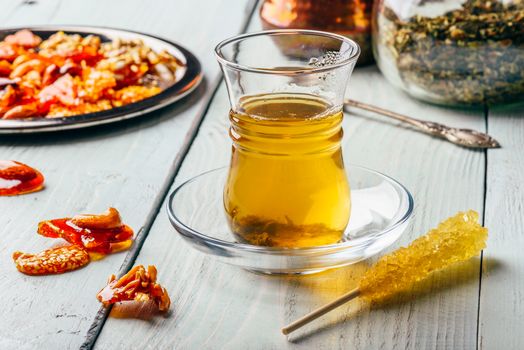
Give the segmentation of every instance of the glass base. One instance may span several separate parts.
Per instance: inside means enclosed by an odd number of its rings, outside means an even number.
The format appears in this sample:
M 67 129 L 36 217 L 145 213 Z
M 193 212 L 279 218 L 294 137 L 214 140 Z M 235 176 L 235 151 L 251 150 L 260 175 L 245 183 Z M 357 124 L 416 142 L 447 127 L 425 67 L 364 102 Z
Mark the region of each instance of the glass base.
M 192 247 L 205 253 L 219 261 L 240 267 L 251 272 L 272 275 L 306 275 L 359 262 L 377 254 L 391 245 L 399 238 L 406 228 L 413 211 L 413 200 L 409 192 L 398 182 L 378 172 L 357 166 L 346 165 L 346 170 L 351 187 L 352 207 L 350 220 L 345 232 L 343 241 L 335 244 L 303 248 L 277 248 L 251 245 L 237 242 L 230 229 L 223 206 L 223 189 L 228 173 L 228 168 L 217 169 L 200 175 L 179 186 L 170 196 L 167 208 L 170 220 L 176 230 Z

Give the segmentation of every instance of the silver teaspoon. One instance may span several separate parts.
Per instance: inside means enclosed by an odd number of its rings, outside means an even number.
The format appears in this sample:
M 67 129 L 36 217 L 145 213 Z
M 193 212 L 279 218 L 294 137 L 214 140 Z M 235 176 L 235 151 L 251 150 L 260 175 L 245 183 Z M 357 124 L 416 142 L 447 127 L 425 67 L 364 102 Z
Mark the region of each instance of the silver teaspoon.
M 344 105 L 373 112 L 410 124 L 424 133 L 439 137 L 461 146 L 473 148 L 497 148 L 501 147 L 499 142 L 489 135 L 475 130 L 450 127 L 439 123 L 429 121 L 425 121 L 413 118 L 375 106 L 349 99 L 344 99 Z

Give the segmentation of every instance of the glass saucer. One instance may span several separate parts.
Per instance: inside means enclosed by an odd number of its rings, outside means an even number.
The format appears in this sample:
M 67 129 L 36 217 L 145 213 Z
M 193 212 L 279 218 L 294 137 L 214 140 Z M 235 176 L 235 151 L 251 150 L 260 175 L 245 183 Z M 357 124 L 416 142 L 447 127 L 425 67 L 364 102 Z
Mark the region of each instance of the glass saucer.
M 378 172 L 358 166 L 347 165 L 346 169 L 351 187 L 352 210 L 349 224 L 341 242 L 324 246 L 301 248 L 277 248 L 257 246 L 237 242 L 228 225 L 223 205 L 223 190 L 228 172 L 227 167 L 206 172 L 187 181 L 174 190 L 168 201 L 168 215 L 173 226 L 191 246 L 221 261 L 255 272 L 271 274 L 301 274 L 314 273 L 333 268 L 355 263 L 379 253 L 397 240 L 406 228 L 413 211 L 413 198 L 407 189 L 395 180 Z

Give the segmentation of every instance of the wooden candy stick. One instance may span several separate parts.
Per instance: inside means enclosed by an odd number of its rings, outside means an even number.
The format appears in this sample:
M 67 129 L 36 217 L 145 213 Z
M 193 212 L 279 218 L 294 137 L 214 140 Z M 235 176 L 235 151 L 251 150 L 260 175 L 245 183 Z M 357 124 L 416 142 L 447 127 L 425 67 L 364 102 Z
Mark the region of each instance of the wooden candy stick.
M 338 298 L 332 302 L 321 307 L 304 316 L 290 324 L 286 326 L 281 330 L 284 335 L 286 335 L 307 324 L 319 317 L 340 306 L 359 296 L 360 295 L 360 291 L 357 287 L 349 292 Z
M 317 309 L 283 328 L 281 333 L 288 334 L 332 310 L 355 298 L 360 297 L 369 302 L 380 302 L 400 292 L 408 289 L 415 283 L 427 278 L 431 273 L 448 267 L 456 263 L 465 261 L 479 254 L 486 245 L 487 229 L 478 224 L 478 213 L 471 210 L 467 212 L 461 212 L 439 224 L 437 228 L 431 230 L 425 235 L 415 240 L 406 248 L 401 248 L 379 259 L 376 264 L 367 271 L 361 280 L 358 287 L 341 296 L 332 302 Z

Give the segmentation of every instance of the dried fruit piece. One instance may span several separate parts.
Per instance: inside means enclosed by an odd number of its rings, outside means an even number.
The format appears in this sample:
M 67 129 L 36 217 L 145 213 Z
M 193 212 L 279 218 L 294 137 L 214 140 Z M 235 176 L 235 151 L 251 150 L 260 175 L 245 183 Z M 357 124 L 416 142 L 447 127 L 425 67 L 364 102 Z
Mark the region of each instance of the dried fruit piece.
M 12 79 L 20 78 L 24 76 L 31 71 L 34 70 L 41 72 L 45 69 L 45 64 L 41 61 L 37 59 L 31 59 L 29 60 L 24 62 L 17 65 L 13 69 L 9 77 Z
M 170 306 L 170 299 L 166 289 L 156 282 L 157 274 L 157 269 L 153 266 L 148 266 L 147 272 L 142 264 L 134 267 L 126 274 L 117 280 L 115 276 L 111 275 L 108 281 L 108 285 L 101 290 L 97 295 L 97 299 L 105 306 L 123 301 L 133 301 L 143 302 L 153 300 L 157 305 L 160 311 L 167 311 Z
M 38 110 L 37 105 L 33 103 L 29 103 L 29 104 L 22 105 L 18 105 L 14 107 L 11 108 L 4 113 L 2 119 L 7 119 L 5 120 L 14 119 L 23 119 L 33 117 L 37 115 L 39 111 Z
M 132 245 L 133 230 L 128 226 L 121 222 L 120 215 L 117 210 L 113 208 L 109 208 L 108 212 L 100 215 L 87 214 L 79 215 L 72 218 L 63 218 L 44 221 L 39 223 L 38 229 L 38 233 L 46 237 L 55 238 L 62 238 L 71 243 L 82 246 L 91 253 L 108 254 L 127 249 Z
M 0 77 L 8 77 L 11 72 L 11 65 L 8 61 L 0 59 Z M 0 86 L 5 86 L 6 84 L 6 80 L 10 80 L 6 78 L 2 78 L 4 81 L 4 83 L 0 83 Z
M 77 34 L 56 33 L 43 40 L 28 30 L 21 30 L 0 40 L 0 89 L 0 119 L 45 118 L 65 117 L 108 110 L 139 101 L 160 93 L 176 81 L 183 63 L 167 51 L 156 52 L 139 39 L 127 40 L 116 38 L 112 41 L 103 43 L 100 36 L 90 35 L 83 37 Z
M 37 46 L 41 43 L 42 39 L 38 36 L 34 34 L 28 29 L 22 29 L 13 34 L 9 35 L 5 37 L 4 41 L 9 44 L 22 46 L 28 48 L 32 48 Z
M 0 160 L 0 196 L 7 196 L 23 194 L 38 191 L 43 188 L 44 178 L 42 174 L 37 170 L 19 162 L 14 161 Z
M 77 104 L 75 87 L 73 78 L 70 74 L 66 74 L 59 78 L 51 84 L 45 87 L 39 92 L 38 96 L 42 104 L 49 103 L 60 103 L 67 106 L 73 105 Z
M 85 214 L 75 215 L 71 220 L 72 223 L 80 227 L 92 229 L 108 229 L 117 228 L 122 226 L 121 218 L 119 212 L 114 208 L 110 207 L 105 213 L 101 214 Z
M 436 271 L 458 262 L 466 260 L 479 254 L 482 249 L 486 247 L 486 242 L 488 231 L 478 223 L 478 213 L 470 210 L 466 212 L 461 212 L 439 224 L 437 228 L 431 230 L 425 235 L 412 242 L 407 248 L 403 247 L 390 254 L 382 257 L 364 276 L 359 285 L 360 296 L 369 301 L 379 302 L 398 292 L 405 291 L 414 283 L 426 278 L 431 272 Z
M 0 42 L 0 59 L 5 60 L 14 60 L 17 56 L 17 51 L 14 46 L 14 45 L 6 43 L 7 42 Z
M 134 86 L 129 86 L 119 90 L 115 93 L 115 97 L 120 101 L 114 105 L 123 105 L 139 101 L 140 100 L 160 93 L 161 89 L 158 87 Z
M 77 269 L 88 264 L 90 260 L 89 255 L 82 247 L 75 245 L 53 248 L 36 254 L 30 254 L 17 251 L 13 253 L 13 259 L 18 270 L 24 274 L 35 275 L 58 274 Z

